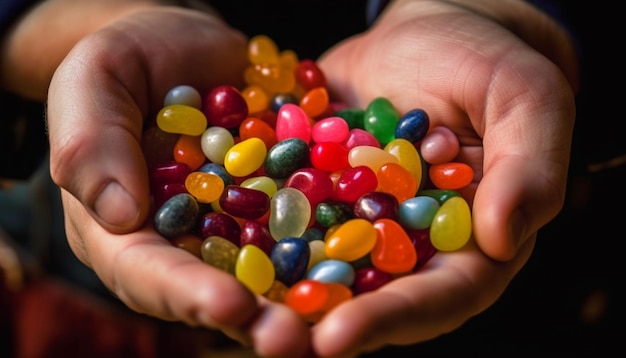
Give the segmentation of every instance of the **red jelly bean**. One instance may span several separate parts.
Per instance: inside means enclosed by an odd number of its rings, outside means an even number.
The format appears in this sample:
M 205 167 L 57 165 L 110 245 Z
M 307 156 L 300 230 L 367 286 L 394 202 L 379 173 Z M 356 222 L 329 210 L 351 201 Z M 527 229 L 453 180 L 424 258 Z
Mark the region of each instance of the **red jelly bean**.
M 302 168 L 291 174 L 283 186 L 297 189 L 305 194 L 310 203 L 312 208 L 316 208 L 318 204 L 324 201 L 332 195 L 333 191 L 333 185 L 332 181 L 327 173 L 314 168 Z
M 345 169 L 349 167 L 348 156 L 348 150 L 341 144 L 333 142 L 322 142 L 316 144 L 312 147 L 310 155 L 311 157 L 311 162 L 314 167 L 320 170 L 329 172 L 341 170 Z
M 308 279 L 304 279 L 295 283 L 287 292 L 285 296 L 285 303 L 296 312 L 302 315 L 307 315 L 312 314 L 321 310 L 327 302 L 330 293 L 326 284 L 322 282 Z
M 234 244 L 240 247 L 240 239 L 241 229 L 237 221 L 231 216 L 223 213 L 211 212 L 201 217 L 199 221 L 198 228 L 201 237 L 206 238 L 210 236 L 218 236 L 228 240 Z
M 207 93 L 204 99 L 202 110 L 206 117 L 209 124 L 226 128 L 235 128 L 240 125 L 242 121 L 248 117 L 248 109 L 247 102 L 238 90 L 231 86 L 224 85 L 222 86 L 217 86 Z
M 259 190 L 251 189 L 234 185 L 227 185 L 219 199 L 219 204 L 222 210 L 231 215 L 241 218 L 253 220 L 262 217 L 270 209 L 270 198 L 266 193 Z
M 373 223 L 379 237 L 370 255 L 371 260 L 373 265 L 383 271 L 388 272 L 393 274 L 409 272 L 417 263 L 417 253 L 414 248 L 412 242 L 406 232 L 398 222 L 388 219 L 380 219 Z
M 394 276 L 387 272 L 381 270 L 375 267 L 366 267 L 355 270 L 355 278 L 352 287 L 355 296 L 356 295 L 375 290 L 393 280 Z
M 271 149 L 278 141 L 277 139 L 275 130 L 266 122 L 258 118 L 254 117 L 249 117 L 243 121 L 239 127 L 239 136 L 241 140 L 243 140 L 256 137 L 262 140 L 265 144 L 267 150 Z
M 337 183 L 336 192 L 336 196 L 338 200 L 348 203 L 355 203 L 362 195 L 374 191 L 377 187 L 378 183 L 376 175 L 372 169 L 366 166 L 359 166 L 347 169 L 343 171 Z
M 429 169 L 429 176 L 433 185 L 440 189 L 449 189 L 454 190 L 462 188 L 468 185 L 472 182 L 474 175 L 473 169 L 467 164 L 459 162 L 448 162 L 450 163 L 436 164 L 431 165 Z
M 327 84 L 325 75 L 313 60 L 309 59 L 302 59 L 298 64 L 295 71 L 295 76 L 297 83 L 301 86 L 306 90 L 318 87 L 326 87 Z

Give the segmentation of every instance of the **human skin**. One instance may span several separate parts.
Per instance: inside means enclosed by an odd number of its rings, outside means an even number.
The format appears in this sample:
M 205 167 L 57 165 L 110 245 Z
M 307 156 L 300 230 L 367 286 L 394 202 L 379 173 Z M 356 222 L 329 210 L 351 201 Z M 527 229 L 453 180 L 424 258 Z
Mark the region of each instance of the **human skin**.
M 52 177 L 62 190 L 68 240 L 76 256 L 94 270 L 115 296 L 133 309 L 159 318 L 219 329 L 255 349 L 259 355 L 292 357 L 312 352 L 320 356 L 347 356 L 393 344 L 410 344 L 428 340 L 455 329 L 493 304 L 530 257 L 538 230 L 557 214 L 563 202 L 574 118 L 573 89 L 577 88 L 575 56 L 566 36 L 550 19 L 519 0 L 394 1 L 369 31 L 342 42 L 322 56 L 319 63 L 326 74 L 334 97 L 360 108 L 377 96 L 386 96 L 402 113 L 418 106 L 427 110 L 433 124 L 447 127 L 455 133 L 461 145 L 456 159 L 471 164 L 476 173 L 475 181 L 462 193 L 472 205 L 474 236 L 467 246 L 456 252 L 436 254 L 418 274 L 402 277 L 371 293 L 360 295 L 330 312 L 325 318 L 311 328 L 289 309 L 248 292 L 234 277 L 204 264 L 158 235 L 146 220 L 149 209 L 147 171 L 140 144 L 143 121 L 158 110 L 167 91 L 181 82 L 204 90 L 223 83 L 237 83 L 245 62 L 245 38 L 214 17 L 203 13 L 137 1 L 76 35 L 69 36 L 55 63 L 30 78 L 37 87 L 20 86 L 19 77 L 2 85 L 47 101 Z M 32 34 L 24 23 L 13 36 Z M 72 1 L 54 0 L 49 3 L 67 6 Z M 3 61 L 3 76 L 9 71 L 9 62 Z M 12 58 L 13 51 L 3 51 L 3 59 Z M 29 78 L 29 71 L 19 71 L 14 74 Z M 197 38 L 207 39 L 199 47 Z

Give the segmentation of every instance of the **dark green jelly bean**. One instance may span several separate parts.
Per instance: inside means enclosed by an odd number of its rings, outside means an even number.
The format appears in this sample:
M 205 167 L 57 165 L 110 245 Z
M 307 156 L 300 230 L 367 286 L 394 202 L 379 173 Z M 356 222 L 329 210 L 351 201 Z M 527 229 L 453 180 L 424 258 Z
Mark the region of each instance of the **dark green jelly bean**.
M 443 204 L 447 200 L 453 197 L 461 196 L 460 193 L 454 190 L 440 189 L 425 189 L 427 190 L 422 190 L 418 192 L 416 196 L 428 196 L 433 198 L 437 200 L 439 204 Z
M 334 225 L 340 224 L 345 222 L 350 219 L 354 218 L 353 210 L 351 206 L 345 203 L 319 203 L 316 209 L 316 220 L 318 224 L 324 227 L 328 228 Z
M 197 200 L 191 195 L 187 193 L 182 193 L 173 196 L 160 207 L 156 213 L 154 219 L 154 227 L 157 232 L 166 238 L 173 239 L 179 236 L 190 232 L 194 226 L 199 212 L 199 206 Z
M 279 142 L 272 147 L 268 152 L 265 159 L 264 166 L 265 171 L 270 177 L 275 178 L 282 179 L 286 178 L 298 169 L 306 167 L 309 161 L 310 153 L 310 149 L 307 143 L 301 139 L 297 138 L 289 138 Z
M 357 128 L 360 129 L 364 129 L 364 116 L 365 110 L 356 108 L 346 108 L 340 110 L 335 113 L 335 115 L 342 118 L 348 123 L 349 129 L 353 129 Z

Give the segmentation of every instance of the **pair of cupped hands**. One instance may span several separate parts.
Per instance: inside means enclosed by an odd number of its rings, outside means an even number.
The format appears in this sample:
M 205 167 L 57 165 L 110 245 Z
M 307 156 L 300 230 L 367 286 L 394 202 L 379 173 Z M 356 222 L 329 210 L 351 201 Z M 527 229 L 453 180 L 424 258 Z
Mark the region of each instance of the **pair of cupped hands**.
M 419 107 L 428 111 L 432 127 L 445 126 L 455 134 L 460 146 L 453 160 L 469 163 L 475 171 L 474 183 L 461 191 L 472 207 L 473 237 L 461 251 L 438 253 L 418 273 L 394 280 L 378 290 L 358 296 L 334 309 L 315 325 L 309 325 L 287 307 L 251 293 L 233 276 L 210 266 L 158 235 L 150 225 L 148 173 L 141 146 L 143 124 L 160 109 L 167 91 L 181 83 L 205 90 L 221 84 L 241 85 L 243 70 L 247 64 L 247 38 L 214 16 L 198 11 L 173 7 L 153 8 L 132 13 L 81 39 L 56 70 L 49 87 L 47 103 L 52 179 L 61 187 L 69 245 L 81 261 L 93 269 L 108 288 L 131 309 L 152 316 L 220 330 L 264 356 L 348 356 L 394 344 L 411 344 L 428 340 L 455 329 L 494 303 L 532 254 L 538 230 L 556 216 L 564 202 L 574 116 L 574 91 L 577 82 L 575 61 L 567 37 L 551 19 L 521 1 L 399 1 L 392 3 L 369 30 L 333 46 L 318 60 L 333 98 L 362 109 L 374 97 L 386 96 L 401 113 Z M 434 162 L 448 150 L 446 135 L 429 135 L 424 159 Z

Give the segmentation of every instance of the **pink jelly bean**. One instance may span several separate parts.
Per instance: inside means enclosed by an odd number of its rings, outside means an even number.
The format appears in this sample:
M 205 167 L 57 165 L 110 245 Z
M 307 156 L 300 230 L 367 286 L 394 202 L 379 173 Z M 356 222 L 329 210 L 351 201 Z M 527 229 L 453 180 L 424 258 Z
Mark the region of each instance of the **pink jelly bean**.
M 277 140 L 280 141 L 290 138 L 299 138 L 308 143 L 310 143 L 312 130 L 310 120 L 306 113 L 297 104 L 288 103 L 281 106 L 278 112 L 276 120 L 276 128 L 275 128 Z
M 336 116 L 332 116 L 320 120 L 315 123 L 312 128 L 312 138 L 315 143 L 326 142 L 332 142 L 341 143 L 347 139 L 349 132 L 349 128 L 347 122 L 343 118 Z
M 355 128 L 350 130 L 347 138 L 343 143 L 345 147 L 349 150 L 357 146 L 371 146 L 381 148 L 379 141 L 371 133 L 359 128 Z

